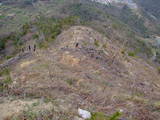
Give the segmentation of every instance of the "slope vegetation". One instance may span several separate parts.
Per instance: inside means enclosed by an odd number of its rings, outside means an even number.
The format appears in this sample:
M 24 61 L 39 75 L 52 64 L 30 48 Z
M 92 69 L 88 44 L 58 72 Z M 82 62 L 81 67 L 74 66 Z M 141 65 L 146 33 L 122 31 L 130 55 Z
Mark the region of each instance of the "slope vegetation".
M 29 51 L 30 55 L 27 57 L 22 59 L 14 65 L 10 66 L 10 70 L 1 73 L 1 79 L 5 79 L 8 75 L 11 82 L 5 87 L 1 93 L 2 102 L 0 103 L 0 107 L 2 106 L 6 108 L 0 110 L 4 113 L 3 117 L 10 119 L 14 117 L 21 119 L 34 119 L 38 118 L 49 119 L 53 118 L 62 119 L 74 119 L 77 114 L 77 109 L 80 108 L 86 109 L 92 112 L 102 112 L 109 115 L 120 109 L 124 111 L 122 118 L 141 120 L 158 120 L 159 116 L 159 112 L 160 104 L 159 106 L 160 92 L 160 76 L 155 68 L 138 57 L 128 55 L 126 50 L 124 50 L 125 46 L 122 46 L 110 40 L 106 37 L 98 32 L 90 28 L 82 26 L 74 26 L 60 34 L 55 41 L 50 44 L 48 48 L 44 49 L 36 49 L 36 51 Z M 17 108 L 18 113 L 14 114 L 13 110 L 9 115 L 2 111 L 5 110 L 10 109 L 9 104 L 13 105 L 17 100 L 32 106 L 27 109 L 28 111 L 22 109 L 21 104 Z M 46 106 L 46 110 L 40 114 L 36 114 L 32 111 L 43 105 Z M 53 105 L 52 110 L 47 107 L 48 103 Z M 24 102 L 27 101 L 37 101 L 37 98 L 39 102 Z

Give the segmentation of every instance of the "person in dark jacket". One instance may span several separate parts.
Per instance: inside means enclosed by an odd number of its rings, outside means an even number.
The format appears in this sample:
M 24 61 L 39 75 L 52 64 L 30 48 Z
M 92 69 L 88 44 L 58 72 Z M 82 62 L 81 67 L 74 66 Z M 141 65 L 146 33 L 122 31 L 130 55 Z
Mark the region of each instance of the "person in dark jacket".
M 76 49 L 79 45 L 79 43 L 76 43 Z
M 34 53 L 36 50 L 36 45 L 34 43 Z
M 24 52 L 24 48 L 22 48 L 21 51 Z
M 29 51 L 31 51 L 31 46 L 29 45 L 28 49 L 29 47 Z

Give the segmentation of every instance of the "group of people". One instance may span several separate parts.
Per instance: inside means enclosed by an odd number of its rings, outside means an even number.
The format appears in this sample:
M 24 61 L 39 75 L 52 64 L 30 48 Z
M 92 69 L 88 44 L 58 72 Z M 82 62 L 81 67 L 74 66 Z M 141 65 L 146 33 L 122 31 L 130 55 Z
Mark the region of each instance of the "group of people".
M 34 44 L 33 46 L 29 45 L 28 47 L 24 47 L 20 50 L 23 52 L 28 51 L 34 51 L 35 53 L 36 49 L 36 45 Z

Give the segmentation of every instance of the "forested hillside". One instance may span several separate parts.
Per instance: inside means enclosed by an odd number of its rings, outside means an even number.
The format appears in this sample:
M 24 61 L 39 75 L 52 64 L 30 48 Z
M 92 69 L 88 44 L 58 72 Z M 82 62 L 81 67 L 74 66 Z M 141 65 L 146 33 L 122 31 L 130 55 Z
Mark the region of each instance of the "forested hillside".
M 160 6 L 159 8 L 160 4 L 160 1 L 158 0 L 144 0 L 146 1 L 142 0 L 137 0 L 136 2 L 142 7 L 143 7 L 146 12 L 148 12 L 153 15 L 158 19 L 160 19 Z

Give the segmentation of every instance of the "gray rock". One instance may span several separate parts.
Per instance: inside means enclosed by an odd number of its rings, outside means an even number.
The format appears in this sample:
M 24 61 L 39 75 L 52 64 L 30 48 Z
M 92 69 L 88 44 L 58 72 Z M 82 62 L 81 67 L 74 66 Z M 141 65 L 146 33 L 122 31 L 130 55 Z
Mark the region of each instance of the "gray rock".
M 78 111 L 79 116 L 80 116 L 84 119 L 90 119 L 91 117 L 91 113 L 90 112 L 79 108 Z

